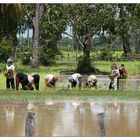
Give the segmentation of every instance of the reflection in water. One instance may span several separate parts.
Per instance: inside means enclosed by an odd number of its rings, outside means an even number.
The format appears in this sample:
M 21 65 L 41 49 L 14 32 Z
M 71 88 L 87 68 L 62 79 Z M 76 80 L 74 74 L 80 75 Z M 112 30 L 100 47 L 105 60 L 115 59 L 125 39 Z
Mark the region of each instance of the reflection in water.
M 79 105 L 80 107 L 80 102 L 76 101 L 72 101 L 71 103 L 75 111 L 78 107 Z
M 61 109 L 59 113 L 58 114 L 58 118 L 61 120 L 57 120 L 57 122 L 54 128 L 53 132 L 53 136 L 59 136 L 60 132 L 59 132 L 61 128 L 61 132 L 63 136 L 65 136 L 73 134 L 74 132 L 72 128 L 74 128 L 74 114 L 72 108 L 71 110 L 71 106 L 69 102 L 67 102 L 64 107 L 62 111 Z
M 92 102 L 91 105 L 91 110 L 94 114 L 103 113 L 104 111 L 104 104 L 101 102 L 97 103 L 99 102 Z
M 4 106 L 5 115 L 6 117 L 6 121 L 8 128 L 12 126 L 14 121 L 15 112 L 14 109 L 14 105 L 9 105 L 11 106 Z
M 135 127 L 137 123 L 137 104 L 134 104 L 130 103 L 132 104 L 127 105 L 129 104 L 125 105 L 127 109 L 127 120 L 130 127 L 131 125 L 131 129 L 135 129 Z
M 140 102 L 124 101 L 97 101 L 79 101 L 71 100 L 63 101 L 51 100 L 47 100 L 41 103 L 35 102 L 18 102 L 10 103 L 0 102 L 0 136 L 25 136 L 25 122 L 27 111 L 32 110 L 36 114 L 35 123 L 36 121 L 35 128 L 35 136 L 99 136 L 98 127 L 98 121 L 97 114 L 103 112 L 105 113 L 106 136 L 140 136 L 140 119 L 139 121 L 140 113 Z

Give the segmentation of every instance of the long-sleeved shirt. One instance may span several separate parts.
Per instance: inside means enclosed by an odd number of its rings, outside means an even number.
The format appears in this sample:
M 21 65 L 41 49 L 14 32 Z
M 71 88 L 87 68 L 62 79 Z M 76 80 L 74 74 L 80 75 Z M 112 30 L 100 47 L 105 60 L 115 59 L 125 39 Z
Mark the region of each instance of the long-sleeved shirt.
M 82 77 L 81 74 L 77 73 L 74 74 L 69 77 L 69 79 L 72 79 L 68 81 L 74 80 L 74 82 L 75 80 L 78 85 L 80 83 L 78 82 L 82 82 L 78 80 L 81 80 Z

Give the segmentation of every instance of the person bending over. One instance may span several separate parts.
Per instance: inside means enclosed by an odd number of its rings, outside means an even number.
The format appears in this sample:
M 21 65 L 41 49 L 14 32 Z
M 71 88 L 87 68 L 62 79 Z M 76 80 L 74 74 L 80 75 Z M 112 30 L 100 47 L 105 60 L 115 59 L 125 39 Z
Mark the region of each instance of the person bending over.
M 47 74 L 45 77 L 45 82 L 46 88 L 49 87 L 55 87 L 56 81 L 58 80 L 58 76 L 56 76 L 52 74 Z
M 68 78 L 68 80 L 71 84 L 71 88 L 76 88 L 77 85 L 79 88 L 80 89 L 82 85 L 82 76 L 78 73 L 76 73 L 72 75 Z
M 90 88 L 92 87 L 96 87 L 94 88 L 97 89 L 97 77 L 94 75 L 90 75 L 87 79 L 86 86 Z
M 36 90 L 39 90 L 39 86 L 40 76 L 38 74 L 28 75 L 27 75 L 23 73 L 17 73 L 16 76 L 16 90 L 20 89 L 19 88 L 19 84 L 23 85 L 22 86 L 22 89 L 25 90 L 34 90 L 32 83 L 33 84 L 34 84 Z

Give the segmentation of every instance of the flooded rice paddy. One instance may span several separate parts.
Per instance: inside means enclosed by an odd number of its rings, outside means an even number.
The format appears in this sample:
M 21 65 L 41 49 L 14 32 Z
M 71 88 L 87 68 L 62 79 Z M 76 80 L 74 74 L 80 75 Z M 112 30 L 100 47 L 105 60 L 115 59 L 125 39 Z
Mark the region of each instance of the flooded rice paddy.
M 140 136 L 140 101 L 124 101 L 114 100 L 110 101 L 96 100 L 45 100 L 41 102 L 18 102 L 20 101 L 12 102 L 0 102 L 0 136 L 25 136 L 25 123 L 27 112 L 31 111 L 35 113 L 35 132 L 34 136 L 92 136 L 99 136 L 98 113 L 104 112 L 105 116 L 105 136 Z
M 44 101 L 36 102 L 30 101 L 26 102 L 22 101 L 0 101 L 0 136 L 25 136 L 25 125 L 26 117 L 28 112 L 35 112 L 35 131 L 34 136 L 81 136 L 79 137 L 86 136 L 99 136 L 98 113 L 104 113 L 105 117 L 104 122 L 105 120 L 105 136 L 114 136 L 112 137 L 121 136 L 140 136 L 140 101 L 134 101 L 126 100 L 128 101 L 118 100 L 106 101 L 102 99 L 95 100 L 89 99 L 83 100 L 81 99 L 61 100 L 60 99 L 56 100 L 44 99 Z M 128 79 L 120 81 L 120 90 L 140 90 L 140 75 L 135 76 L 131 75 Z M 108 76 L 98 75 L 98 89 L 108 90 L 109 80 Z M 67 87 L 69 84 L 67 80 L 69 76 L 61 75 L 56 85 L 57 86 L 62 86 Z M 84 75 L 82 85 L 84 85 L 87 77 L 87 75 Z
M 121 79 L 119 83 L 119 89 L 122 90 L 140 90 L 140 75 L 129 75 L 128 79 Z M 99 89 L 104 90 L 108 90 L 109 85 L 110 81 L 109 77 L 106 75 L 97 75 L 98 81 L 97 86 L 98 84 L 98 89 L 101 90 Z M 56 84 L 56 86 L 62 86 L 67 87 L 69 84 L 68 79 L 69 75 L 61 75 L 60 78 Z M 83 81 L 82 84 L 84 87 L 87 77 L 88 77 L 87 75 L 83 75 L 82 80 Z

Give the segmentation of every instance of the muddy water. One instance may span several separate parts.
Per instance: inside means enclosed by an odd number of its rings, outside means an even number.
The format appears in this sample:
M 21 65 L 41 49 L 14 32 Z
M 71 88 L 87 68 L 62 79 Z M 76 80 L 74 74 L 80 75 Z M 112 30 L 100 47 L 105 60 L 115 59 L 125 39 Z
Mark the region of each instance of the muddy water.
M 26 115 L 28 111 L 32 111 L 36 114 L 35 121 L 35 136 L 99 136 L 98 125 L 98 121 L 97 114 L 103 112 L 105 113 L 106 136 L 140 136 L 140 101 L 109 101 L 95 100 L 97 101 L 89 100 L 84 101 L 78 100 L 80 101 L 70 100 L 64 101 L 58 100 L 60 101 L 52 100 L 47 100 L 40 103 L 36 102 L 13 102 L 15 103 L 9 102 L 0 102 L 0 136 L 25 136 L 25 123 Z
M 140 75 L 131 75 L 127 78 L 129 79 L 121 79 L 119 83 L 119 89 L 122 90 L 140 90 Z M 109 85 L 110 81 L 109 77 L 106 75 L 97 75 L 98 81 L 98 90 L 103 89 L 108 90 Z M 56 84 L 56 86 L 62 86 L 67 87 L 70 83 L 68 81 L 68 77 L 71 75 L 61 75 L 60 78 Z M 82 84 L 84 87 L 85 83 L 85 82 L 88 76 L 87 75 L 83 75 L 82 80 Z

